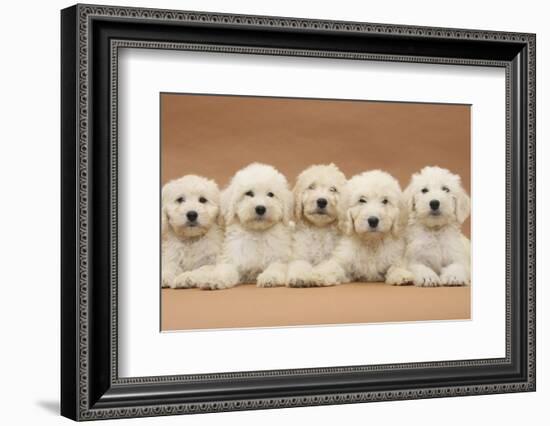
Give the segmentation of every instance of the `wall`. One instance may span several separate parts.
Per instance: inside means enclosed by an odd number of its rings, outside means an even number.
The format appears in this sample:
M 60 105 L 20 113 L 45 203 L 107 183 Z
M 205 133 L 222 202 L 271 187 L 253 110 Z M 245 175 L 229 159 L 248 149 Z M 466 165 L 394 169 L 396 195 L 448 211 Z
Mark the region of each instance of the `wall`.
M 1 35 L 3 40 L 0 93 L 3 120 L 0 126 L 0 176 L 2 200 L 0 231 L 2 258 L 0 279 L 4 292 L 0 298 L 0 322 L 2 326 L 2 350 L 0 354 L 0 396 L 3 403 L 2 416 L 5 424 L 61 424 L 69 422 L 57 416 L 59 387 L 59 77 L 59 10 L 71 2 L 53 0 L 48 2 L 10 2 L 3 5 Z M 250 0 L 126 1 L 119 2 L 136 6 L 335 19 L 407 24 L 533 32 L 538 33 L 538 219 L 538 393 L 354 405 L 206 415 L 183 418 L 179 417 L 132 420 L 132 424 L 185 424 L 200 425 L 224 424 L 254 425 L 315 423 L 320 424 L 352 424 L 463 425 L 479 423 L 481 419 L 500 425 L 540 424 L 550 398 L 550 370 L 548 366 L 549 318 L 547 306 L 550 302 L 546 283 L 550 277 L 548 226 L 544 219 L 550 216 L 547 186 L 550 182 L 550 172 L 546 165 L 550 153 L 548 148 L 549 126 L 542 118 L 550 116 L 548 80 L 550 73 L 550 34 L 543 1 L 527 0 L 520 3 L 506 0 L 484 2 L 468 0 L 450 3 L 435 1 L 354 2 L 345 0 L 327 2 L 284 0 L 256 2 Z M 108 4 L 120 3 L 104 0 Z

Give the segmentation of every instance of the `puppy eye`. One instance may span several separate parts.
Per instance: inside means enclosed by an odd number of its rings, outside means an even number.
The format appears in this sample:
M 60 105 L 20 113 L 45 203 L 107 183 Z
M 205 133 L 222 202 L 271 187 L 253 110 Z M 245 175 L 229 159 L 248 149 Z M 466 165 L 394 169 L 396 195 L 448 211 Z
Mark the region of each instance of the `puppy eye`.
M 446 192 L 450 192 L 450 190 L 447 186 L 443 186 L 442 189 L 442 190 Z
M 330 190 L 330 192 L 337 193 L 338 191 L 336 187 L 331 187 Z
M 207 202 L 208 200 L 204 197 L 201 196 L 199 199 L 199 202 L 203 204 Z
M 420 191 L 423 193 L 427 193 L 429 191 L 428 188 L 424 188 Z
M 254 197 L 254 195 L 253 191 L 247 191 L 245 194 L 245 195 L 250 197 Z
M 311 190 L 315 189 L 315 184 L 310 184 L 312 185 L 309 185 L 308 189 Z
M 182 203 L 186 200 L 185 199 L 184 197 L 180 197 L 176 199 L 176 202 L 178 203 Z
M 274 194 L 272 192 L 268 192 L 267 195 L 269 197 L 274 197 Z
M 382 204 L 386 205 L 387 203 L 388 205 L 389 200 L 388 202 L 388 198 L 387 200 L 386 198 L 382 200 Z
M 359 200 L 359 203 L 367 203 L 367 200 L 362 198 Z

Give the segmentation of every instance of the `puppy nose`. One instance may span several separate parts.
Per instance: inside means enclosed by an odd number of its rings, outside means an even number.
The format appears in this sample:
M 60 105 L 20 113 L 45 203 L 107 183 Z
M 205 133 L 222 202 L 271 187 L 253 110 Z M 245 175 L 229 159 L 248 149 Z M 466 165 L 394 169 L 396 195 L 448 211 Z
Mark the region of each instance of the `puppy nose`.
M 440 201 L 438 200 L 431 200 L 429 204 L 431 209 L 435 211 L 439 209 L 440 205 Z
M 322 209 L 326 207 L 328 203 L 326 199 L 324 198 L 321 198 L 317 199 L 317 206 Z
M 187 217 L 189 221 L 193 222 L 196 221 L 197 217 L 198 217 L 198 213 L 195 211 L 188 211 L 186 214 Z
M 258 215 L 262 215 L 265 214 L 266 210 L 266 207 L 262 205 L 257 205 L 259 206 L 256 206 L 255 210 Z
M 372 217 L 374 216 L 368 218 L 369 227 L 370 226 L 372 228 L 376 228 L 379 222 L 379 218 L 377 217 Z

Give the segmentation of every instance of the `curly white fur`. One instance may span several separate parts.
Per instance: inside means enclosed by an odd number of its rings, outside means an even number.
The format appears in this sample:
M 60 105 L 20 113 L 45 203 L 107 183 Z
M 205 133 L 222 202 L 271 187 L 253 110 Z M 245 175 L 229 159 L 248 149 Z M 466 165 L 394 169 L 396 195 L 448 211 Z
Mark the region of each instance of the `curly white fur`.
M 204 269 L 188 274 L 188 279 L 202 288 L 211 289 L 229 288 L 241 283 L 256 282 L 259 287 L 266 287 L 284 285 L 286 278 L 286 272 L 291 253 L 291 234 L 289 226 L 292 213 L 292 196 L 285 177 L 273 167 L 268 165 L 254 163 L 237 172 L 226 189 L 222 193 L 222 213 L 226 227 L 222 252 L 218 263 L 215 268 Z
M 351 177 L 346 186 L 346 202 L 341 204 L 344 210 L 345 224 L 344 228 L 345 234 L 340 241 L 332 257 L 313 268 L 312 283 L 319 286 L 334 285 L 354 281 L 366 281 L 371 282 L 384 281 L 389 284 L 400 285 L 412 282 L 413 276 L 404 266 L 405 241 L 403 235 L 407 220 L 407 210 L 399 183 L 388 173 L 378 170 L 374 170 Z
M 220 252 L 223 238 L 223 233 L 217 222 L 219 211 L 219 190 L 217 185 L 214 181 L 195 175 L 188 175 L 171 181 L 164 185 L 162 192 L 161 232 L 162 236 L 161 252 L 162 274 L 162 287 L 188 287 L 193 285 L 182 278 L 181 273 L 207 265 L 214 265 Z
M 339 206 L 346 183 L 346 176 L 333 164 L 327 165 L 315 165 L 308 168 L 299 175 L 293 190 L 294 198 L 294 218 L 296 223 L 293 235 L 292 254 L 292 260 L 289 266 L 287 276 L 287 286 L 294 287 L 301 287 L 310 285 L 309 279 L 313 267 L 331 256 L 341 236 L 341 231 L 339 225 Z
M 468 285 L 470 281 L 470 241 L 461 233 L 461 225 L 468 217 L 470 213 L 470 199 L 462 187 L 460 177 L 443 168 L 437 167 L 426 167 L 418 173 L 413 175 L 410 183 L 405 192 L 410 213 L 410 222 L 407 232 L 407 242 L 406 257 L 409 269 L 413 272 L 415 285 L 422 286 L 453 286 Z

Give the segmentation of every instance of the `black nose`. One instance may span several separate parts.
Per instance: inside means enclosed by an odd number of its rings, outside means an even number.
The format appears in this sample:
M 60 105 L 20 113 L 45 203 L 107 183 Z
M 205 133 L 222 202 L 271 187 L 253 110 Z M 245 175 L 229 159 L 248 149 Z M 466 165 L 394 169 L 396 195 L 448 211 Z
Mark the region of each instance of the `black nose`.
M 326 199 L 324 198 L 321 198 L 317 199 L 317 206 L 322 209 L 326 207 L 328 203 Z
M 375 217 L 369 217 L 368 220 L 369 226 L 372 228 L 376 228 L 379 222 L 379 218 Z
M 188 211 L 186 214 L 187 217 L 189 221 L 194 222 L 198 217 L 198 213 L 195 211 Z
M 429 204 L 431 209 L 434 211 L 438 210 L 440 206 L 440 201 L 438 200 L 431 200 Z
M 266 211 L 266 207 L 261 205 L 257 205 L 259 206 L 256 206 L 255 210 L 258 215 L 264 215 Z

